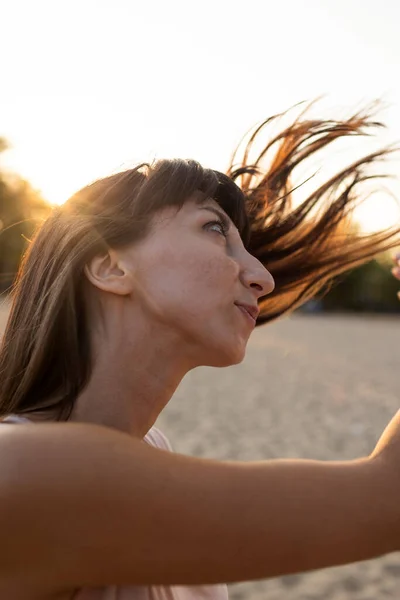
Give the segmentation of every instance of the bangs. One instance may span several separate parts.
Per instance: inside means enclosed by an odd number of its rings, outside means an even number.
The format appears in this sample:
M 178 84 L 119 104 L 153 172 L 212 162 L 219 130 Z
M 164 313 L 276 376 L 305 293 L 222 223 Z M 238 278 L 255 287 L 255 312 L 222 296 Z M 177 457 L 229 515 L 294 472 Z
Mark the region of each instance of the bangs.
M 245 246 L 249 244 L 250 232 L 249 218 L 247 214 L 246 198 L 242 191 L 236 184 L 231 177 L 218 171 L 202 167 L 197 161 L 180 159 L 164 159 L 157 163 L 150 174 L 137 199 L 142 208 L 146 206 L 151 213 L 160 208 L 168 205 L 182 208 L 185 202 L 190 198 L 195 198 L 196 202 L 201 203 L 211 198 L 220 206 L 229 217 L 237 228 Z

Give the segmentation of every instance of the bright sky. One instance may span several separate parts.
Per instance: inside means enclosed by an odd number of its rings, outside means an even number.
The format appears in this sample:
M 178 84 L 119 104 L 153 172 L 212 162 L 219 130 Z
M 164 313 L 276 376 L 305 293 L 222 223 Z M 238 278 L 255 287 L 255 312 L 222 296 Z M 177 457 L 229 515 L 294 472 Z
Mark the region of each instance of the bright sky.
M 14 147 L 2 159 L 8 167 L 21 172 L 53 203 L 62 202 L 77 189 L 95 178 L 148 159 L 174 156 L 195 158 L 207 166 L 224 171 L 234 147 L 245 132 L 257 122 L 302 100 L 326 94 L 323 104 L 325 117 L 347 116 L 352 109 L 378 97 L 384 98 L 386 107 L 379 115 L 389 127 L 379 138 L 382 144 L 400 140 L 400 38 L 398 31 L 400 4 L 391 0 L 279 0 L 202 0 L 198 2 L 183 0 L 157 0 L 141 2 L 134 0 L 71 0 L 64 2 L 49 0 L 2 0 L 0 135 L 8 138 Z M 365 227 L 381 227 L 400 219 L 399 206 L 380 197 L 359 215 Z M 359 140 L 354 146 L 363 151 L 365 141 Z M 400 160 L 390 168 L 392 173 L 399 171 Z

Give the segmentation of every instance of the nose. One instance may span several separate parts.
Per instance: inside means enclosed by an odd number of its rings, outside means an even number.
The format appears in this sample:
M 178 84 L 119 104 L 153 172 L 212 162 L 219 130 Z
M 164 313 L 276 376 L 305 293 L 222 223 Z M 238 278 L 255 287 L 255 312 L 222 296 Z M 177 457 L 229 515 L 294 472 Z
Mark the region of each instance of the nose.
M 247 252 L 247 259 L 242 268 L 241 275 L 241 280 L 244 285 L 249 288 L 256 291 L 256 298 L 258 299 L 263 296 L 270 294 L 275 288 L 275 282 L 273 276 L 263 264 L 256 258 Z

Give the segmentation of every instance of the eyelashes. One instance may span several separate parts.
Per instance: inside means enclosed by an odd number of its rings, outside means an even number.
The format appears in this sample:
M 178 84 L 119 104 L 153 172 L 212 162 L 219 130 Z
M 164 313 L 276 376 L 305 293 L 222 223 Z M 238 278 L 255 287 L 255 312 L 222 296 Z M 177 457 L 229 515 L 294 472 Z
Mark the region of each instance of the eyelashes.
M 228 236 L 228 229 L 226 225 L 220 220 L 215 220 L 206 224 L 205 226 L 207 229 L 211 227 L 216 225 L 220 227 L 221 233 L 225 238 Z

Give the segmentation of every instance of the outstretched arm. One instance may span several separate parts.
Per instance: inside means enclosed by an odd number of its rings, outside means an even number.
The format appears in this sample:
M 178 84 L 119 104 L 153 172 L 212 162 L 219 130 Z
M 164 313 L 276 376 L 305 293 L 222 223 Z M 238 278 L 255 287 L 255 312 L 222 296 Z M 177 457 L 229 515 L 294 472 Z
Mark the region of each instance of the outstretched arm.
M 396 415 L 371 457 L 347 462 L 328 462 L 293 460 L 277 460 L 247 463 L 209 461 L 167 453 L 147 446 L 125 434 L 94 425 L 66 424 L 9 425 L 0 438 L 0 591 L 11 581 L 23 581 L 33 590 L 53 592 L 86 585 L 95 587 L 110 584 L 192 584 L 240 581 L 274 576 L 371 558 L 400 548 L 400 479 L 398 461 L 400 454 L 400 418 Z

